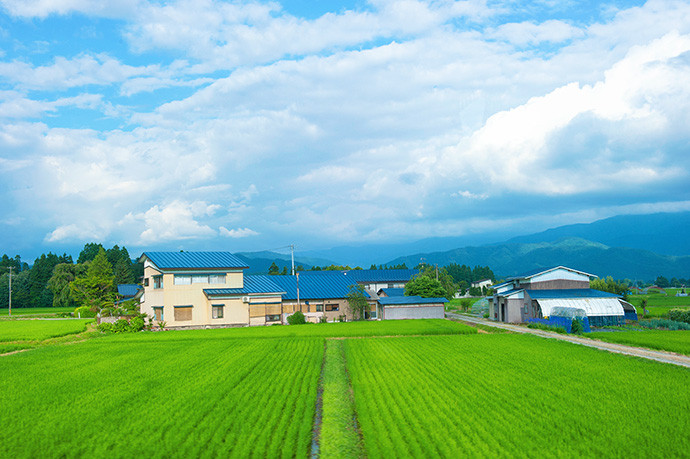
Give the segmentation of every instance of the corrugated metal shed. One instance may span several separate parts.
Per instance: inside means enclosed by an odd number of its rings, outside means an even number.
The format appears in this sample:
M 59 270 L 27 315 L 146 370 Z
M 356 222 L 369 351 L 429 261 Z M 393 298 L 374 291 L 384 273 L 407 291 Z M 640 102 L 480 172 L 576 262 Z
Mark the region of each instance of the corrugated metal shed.
M 576 308 L 585 310 L 588 317 L 601 316 L 624 316 L 624 309 L 617 297 L 611 298 L 556 298 L 536 299 L 544 317 L 550 316 L 553 308 L 558 307 Z
M 305 275 L 300 271 L 299 279 L 300 299 L 325 299 L 346 298 L 351 289 L 353 283 L 352 279 L 341 275 L 337 275 L 338 271 L 331 271 L 331 275 Z M 288 300 L 297 300 L 297 280 L 296 276 L 286 275 L 277 275 L 275 276 L 270 276 L 271 281 L 279 285 L 284 292 L 283 299 Z
M 242 295 L 246 294 L 269 293 L 283 293 L 285 290 L 275 283 L 271 281 L 271 278 L 276 276 L 258 275 L 248 275 L 244 277 L 243 288 L 231 288 L 203 289 L 204 293 L 208 296 Z
M 142 260 L 145 256 L 160 269 L 208 269 L 237 268 L 248 268 L 247 264 L 231 253 L 229 252 L 146 252 L 138 259 Z
M 126 297 L 134 297 L 141 288 L 138 284 L 118 284 L 117 288 L 119 296 Z
M 400 297 L 382 297 L 378 299 L 379 303 L 384 306 L 389 305 L 402 305 L 425 304 L 431 304 L 446 303 L 449 301 L 445 298 L 424 298 L 417 296 L 404 296 Z
M 539 290 L 527 289 L 526 291 L 532 299 L 538 299 L 577 298 L 619 298 L 619 296 L 611 293 L 592 289 L 549 289 Z

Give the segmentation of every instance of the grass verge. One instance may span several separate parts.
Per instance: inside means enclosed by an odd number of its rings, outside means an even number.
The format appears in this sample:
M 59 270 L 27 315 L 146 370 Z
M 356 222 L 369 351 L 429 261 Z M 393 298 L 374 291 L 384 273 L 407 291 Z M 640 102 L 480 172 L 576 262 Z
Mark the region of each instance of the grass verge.
M 326 347 L 325 365 L 323 377 L 322 416 L 319 445 L 321 458 L 340 458 L 363 457 L 362 445 L 356 427 L 355 408 L 345 364 L 342 340 L 327 340 Z

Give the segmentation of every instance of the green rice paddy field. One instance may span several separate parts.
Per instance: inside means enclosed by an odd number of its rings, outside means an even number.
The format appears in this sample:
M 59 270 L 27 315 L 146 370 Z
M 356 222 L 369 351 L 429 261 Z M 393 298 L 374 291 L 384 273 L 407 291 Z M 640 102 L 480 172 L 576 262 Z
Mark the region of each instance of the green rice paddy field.
M 70 346 L 55 345 L 0 357 L 0 425 L 12 427 L 0 429 L 0 457 L 195 457 L 199 456 L 308 457 L 311 452 L 316 407 L 323 406 L 324 424 L 320 449 L 325 457 L 363 453 L 369 457 L 547 456 L 632 457 L 684 457 L 690 453 L 690 371 L 684 368 L 618 355 L 538 337 L 509 334 L 477 334 L 475 329 L 447 321 L 404 321 L 343 324 L 331 328 L 320 325 L 145 333 L 103 336 Z M 337 432 L 352 429 L 347 403 L 352 403 L 360 431 L 344 437 Z M 328 368 L 322 404 L 316 403 L 323 364 Z M 352 395 L 338 397 L 349 386 Z M 336 418 L 345 419 L 345 425 L 338 428 Z M 349 337 L 335 342 L 327 337 Z
M 57 338 L 84 332 L 93 319 L 5 319 L 0 321 L 0 354 L 35 347 L 43 342 L 52 338 Z
M 608 342 L 652 349 L 664 350 L 683 354 L 690 355 L 690 330 L 679 330 L 675 331 L 663 330 L 645 330 L 641 331 L 627 330 L 628 331 L 605 332 L 597 332 L 585 334 L 589 337 Z
M 639 316 L 643 317 L 642 300 L 647 298 L 647 317 L 664 317 L 670 309 L 677 308 L 685 308 L 690 307 L 690 297 L 675 297 L 675 290 L 669 288 L 666 295 L 659 293 L 651 293 L 644 295 L 629 295 L 629 302 L 635 306 Z

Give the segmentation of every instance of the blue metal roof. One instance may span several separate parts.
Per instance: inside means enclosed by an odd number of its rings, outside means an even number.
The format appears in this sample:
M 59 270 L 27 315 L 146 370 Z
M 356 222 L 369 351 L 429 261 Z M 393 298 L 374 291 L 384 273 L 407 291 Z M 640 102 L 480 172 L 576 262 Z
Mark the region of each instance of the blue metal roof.
M 557 299 L 580 298 L 619 298 L 619 296 L 611 293 L 592 289 L 563 289 L 537 290 L 527 289 L 526 291 L 532 299 Z
M 403 305 L 426 304 L 430 304 L 447 303 L 449 299 L 443 298 L 424 298 L 417 296 L 404 296 L 400 297 L 380 297 L 378 300 L 379 303 L 384 306 L 389 305 Z
M 231 253 L 229 252 L 144 252 L 140 258 L 147 257 L 153 264 L 162 269 L 211 269 L 234 268 L 248 268 L 247 264 Z
M 513 289 L 500 293 L 497 294 L 500 296 L 509 296 L 518 292 L 525 290 L 525 289 L 520 288 L 518 289 Z
M 381 270 L 358 270 L 336 271 L 306 271 L 300 272 L 300 276 L 335 276 L 339 275 L 348 279 L 354 280 L 354 282 L 362 283 L 377 282 L 407 282 L 420 271 L 416 269 L 383 269 Z
M 275 283 L 270 280 L 273 276 L 261 275 L 245 275 L 243 283 L 243 288 L 228 288 L 206 289 L 203 290 L 207 296 L 232 295 L 238 295 L 264 293 L 282 293 L 286 290 L 283 289 Z
M 387 297 L 400 296 L 404 296 L 404 288 L 383 288 L 378 291 L 382 291 Z
M 304 275 L 300 271 L 299 280 L 300 300 L 345 298 L 351 290 L 351 286 L 356 283 L 351 279 L 341 275 Z M 292 300 L 297 300 L 297 277 L 289 275 L 275 275 L 270 277 L 271 281 L 279 285 L 284 292 L 283 299 Z M 340 273 L 337 271 L 331 271 L 331 273 Z
M 134 297 L 141 288 L 138 284 L 118 284 L 117 288 L 119 296 L 128 297 Z

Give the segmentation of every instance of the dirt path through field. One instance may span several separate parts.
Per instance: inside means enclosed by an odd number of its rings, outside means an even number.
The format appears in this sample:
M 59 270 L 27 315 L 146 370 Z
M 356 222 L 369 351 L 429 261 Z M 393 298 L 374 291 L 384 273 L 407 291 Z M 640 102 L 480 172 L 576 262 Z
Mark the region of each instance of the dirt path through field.
M 537 335 L 546 338 L 557 339 L 570 342 L 581 345 L 611 352 L 629 355 L 690 368 L 690 356 L 683 355 L 670 352 L 646 349 L 619 344 L 609 343 L 597 340 L 570 335 L 566 335 L 510 324 L 492 321 L 469 316 L 451 313 L 446 313 L 447 317 L 457 320 L 499 328 L 519 333 L 527 333 Z

